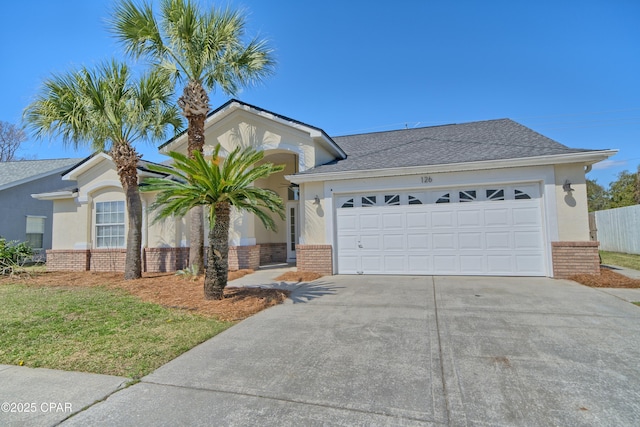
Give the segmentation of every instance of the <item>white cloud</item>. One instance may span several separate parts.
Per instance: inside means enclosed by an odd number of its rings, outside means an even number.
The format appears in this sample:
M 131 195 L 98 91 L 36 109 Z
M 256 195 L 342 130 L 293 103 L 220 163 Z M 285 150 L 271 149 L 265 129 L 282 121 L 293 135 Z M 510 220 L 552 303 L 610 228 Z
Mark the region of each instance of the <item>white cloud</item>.
M 626 167 L 628 163 L 626 160 L 620 160 L 616 161 L 612 160 L 605 160 L 600 162 L 593 165 L 593 170 L 603 170 L 622 167 Z

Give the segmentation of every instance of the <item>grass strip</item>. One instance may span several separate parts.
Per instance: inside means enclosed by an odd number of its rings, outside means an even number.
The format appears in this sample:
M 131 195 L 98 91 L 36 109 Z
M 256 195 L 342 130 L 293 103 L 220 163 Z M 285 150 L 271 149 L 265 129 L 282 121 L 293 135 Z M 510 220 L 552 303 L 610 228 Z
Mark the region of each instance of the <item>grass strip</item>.
M 640 270 L 640 255 L 634 254 L 619 253 L 615 252 L 600 251 L 601 260 L 603 264 L 608 265 L 614 265 L 628 268 L 638 270 Z
M 233 324 L 179 310 L 168 309 L 156 304 L 144 302 L 119 290 L 100 287 L 75 288 L 30 286 L 19 284 L 0 285 L 0 363 L 124 376 L 136 379 L 147 374 L 198 344 L 223 331 Z

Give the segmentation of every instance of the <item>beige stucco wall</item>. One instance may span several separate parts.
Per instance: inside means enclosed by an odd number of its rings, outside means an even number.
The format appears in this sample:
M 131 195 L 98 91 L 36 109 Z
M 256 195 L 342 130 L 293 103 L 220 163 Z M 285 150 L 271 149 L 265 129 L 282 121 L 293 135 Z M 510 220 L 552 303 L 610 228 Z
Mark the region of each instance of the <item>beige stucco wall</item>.
M 188 215 L 182 218 L 176 217 L 166 218 L 168 219 L 157 220 L 157 215 L 158 211 L 151 208 L 155 198 L 156 193 L 141 193 L 141 197 L 143 205 L 143 246 L 152 248 L 175 247 L 184 247 L 189 245 L 189 222 Z
M 87 221 L 88 213 L 86 204 L 80 204 L 74 199 L 66 199 L 62 200 L 56 200 L 53 202 L 52 249 L 85 249 L 89 248 L 89 239 L 87 233 L 88 228 Z
M 566 165 L 556 165 L 554 169 L 555 173 L 555 183 L 559 241 L 590 241 L 589 233 L 588 212 L 586 188 L 586 180 L 583 164 L 568 164 Z M 568 180 L 575 191 L 568 193 L 562 189 L 564 182 Z
M 300 218 L 301 234 L 301 242 L 305 244 L 326 244 L 325 234 L 326 222 L 325 220 L 327 215 L 331 215 L 326 206 L 327 202 L 324 198 L 324 182 L 302 183 L 300 192 L 301 194 L 300 208 L 301 212 Z M 315 203 L 315 196 L 319 196 L 320 204 Z
M 230 152 L 237 147 L 254 147 L 261 150 L 268 151 L 274 150 L 291 152 L 299 156 L 300 162 L 299 170 L 305 170 L 324 163 L 334 160 L 335 156 L 321 144 L 321 137 L 312 137 L 309 132 L 297 129 L 293 126 L 285 125 L 245 111 L 236 110 L 216 123 L 208 126 L 205 130 L 205 145 L 204 150 L 205 154 L 210 153 L 216 145 L 220 144 L 224 151 Z M 183 138 L 179 144 L 172 147 L 175 151 L 186 152 L 187 146 L 187 139 Z M 224 152 L 220 154 L 224 156 Z
M 267 155 L 264 160 L 266 162 L 271 162 L 285 165 L 285 169 L 281 172 L 275 173 L 268 178 L 259 180 L 255 182 L 255 186 L 262 188 L 270 189 L 276 192 L 286 206 L 288 199 L 288 190 L 289 182 L 284 176 L 294 173 L 296 169 L 296 157 L 292 154 L 286 156 L 286 161 L 282 162 L 281 156 L 274 158 Z M 251 217 L 255 221 L 254 230 L 257 244 L 264 243 L 284 243 L 287 239 L 286 219 L 282 219 L 276 214 L 269 213 L 276 225 L 276 231 L 270 231 L 265 228 L 260 220 L 253 215 L 245 214 Z

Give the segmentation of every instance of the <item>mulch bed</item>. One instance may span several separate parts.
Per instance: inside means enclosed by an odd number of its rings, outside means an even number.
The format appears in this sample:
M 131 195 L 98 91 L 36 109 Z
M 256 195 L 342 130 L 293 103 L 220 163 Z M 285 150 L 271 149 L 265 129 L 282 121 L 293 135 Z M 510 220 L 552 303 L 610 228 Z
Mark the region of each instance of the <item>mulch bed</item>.
M 572 276 L 569 279 L 590 287 L 607 288 L 640 288 L 640 280 L 630 278 L 621 274 L 617 273 L 609 268 L 601 267 L 600 270 L 600 275 L 581 274 Z
M 289 295 L 288 291 L 280 289 L 269 289 L 257 287 L 226 287 L 223 300 L 204 300 L 204 276 L 194 279 L 176 276 L 172 273 L 144 273 L 143 278 L 136 280 L 124 280 L 123 273 L 72 272 L 48 272 L 35 274 L 29 277 L 17 278 L 0 277 L 0 285 L 8 283 L 22 283 L 32 286 L 48 286 L 66 288 L 100 286 L 121 289 L 146 301 L 156 303 L 166 307 L 181 309 L 223 320 L 232 321 L 241 320 L 269 307 L 282 303 Z M 251 270 L 229 271 L 229 281 L 254 272 Z
M 285 273 L 274 279 L 278 281 L 295 282 L 309 282 L 318 279 L 324 275 L 318 273 L 312 272 L 305 272 L 289 271 Z

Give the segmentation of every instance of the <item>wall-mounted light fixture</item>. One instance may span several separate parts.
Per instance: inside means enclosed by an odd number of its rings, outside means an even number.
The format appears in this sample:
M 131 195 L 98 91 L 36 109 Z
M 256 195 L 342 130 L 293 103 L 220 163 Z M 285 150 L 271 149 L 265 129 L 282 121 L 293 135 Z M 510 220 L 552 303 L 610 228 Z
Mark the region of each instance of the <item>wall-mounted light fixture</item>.
M 575 191 L 571 186 L 571 184 L 569 180 L 565 180 L 565 181 L 562 187 L 565 192 L 569 193 L 573 191 Z
M 320 199 L 318 195 L 316 195 L 314 199 L 314 204 L 315 204 L 319 205 L 320 203 Z

